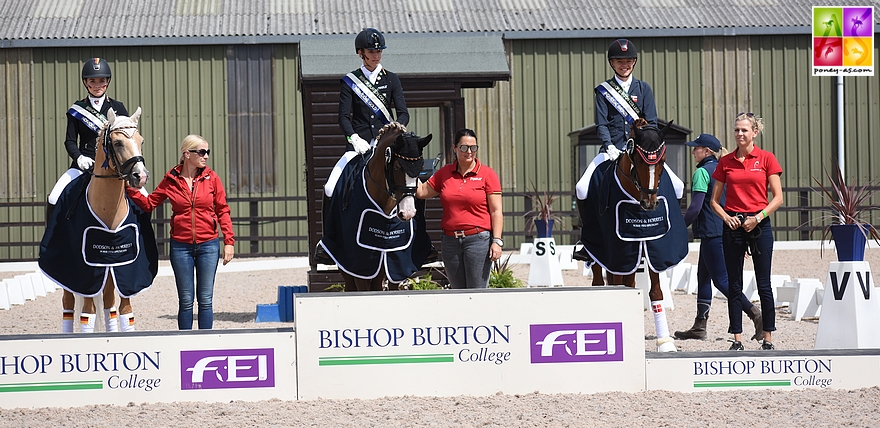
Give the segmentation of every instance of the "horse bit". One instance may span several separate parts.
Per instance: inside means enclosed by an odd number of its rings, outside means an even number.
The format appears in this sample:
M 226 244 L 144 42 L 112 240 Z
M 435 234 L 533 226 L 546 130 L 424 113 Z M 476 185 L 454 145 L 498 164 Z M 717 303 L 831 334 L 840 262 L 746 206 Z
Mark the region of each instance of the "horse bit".
M 120 162 L 118 158 L 118 154 L 111 143 L 111 134 L 114 132 L 121 132 L 128 138 L 134 137 L 128 135 L 123 129 L 133 129 L 137 130 L 137 126 L 121 126 L 116 128 L 111 128 L 106 131 L 104 136 L 104 140 L 102 145 L 105 152 L 105 160 L 102 168 L 106 168 L 109 166 L 108 161 L 113 164 L 113 166 L 116 170 L 115 174 L 102 175 L 92 172 L 92 175 L 97 178 L 115 178 L 122 180 L 130 177 L 132 173 L 133 167 L 137 162 L 145 162 L 145 158 L 140 155 L 132 157 L 124 162 Z M 129 171 L 125 172 L 126 168 Z

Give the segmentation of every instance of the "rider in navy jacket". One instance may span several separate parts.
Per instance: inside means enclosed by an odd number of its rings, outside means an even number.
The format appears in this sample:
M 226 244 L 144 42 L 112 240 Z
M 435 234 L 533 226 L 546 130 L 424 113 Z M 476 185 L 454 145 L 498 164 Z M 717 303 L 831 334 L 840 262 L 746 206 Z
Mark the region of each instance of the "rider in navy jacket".
M 615 75 L 609 82 L 613 80 L 624 90 L 632 101 L 639 109 L 639 116 L 645 118 L 650 125 L 657 126 L 658 116 L 653 91 L 648 83 L 637 79 L 632 76 L 632 72 L 638 60 L 638 53 L 633 43 L 626 39 L 618 39 L 613 42 L 608 52 L 608 62 L 614 71 Z M 597 87 L 595 99 L 595 114 L 598 136 L 603 144 L 603 152 L 609 145 L 613 144 L 620 150 L 625 149 L 625 142 L 630 134 L 630 125 L 605 97 L 600 94 Z
M 383 68 L 380 63 L 382 52 L 386 47 L 384 37 L 381 32 L 372 28 L 367 28 L 357 35 L 355 42 L 356 53 L 361 57 L 363 64 L 358 71 L 363 72 L 369 79 L 378 92 L 384 97 L 387 110 L 396 114 L 396 121 L 404 125 L 408 125 L 409 115 L 400 80 L 397 75 Z M 348 140 L 347 150 L 354 150 L 351 139 L 355 133 L 366 142 L 371 142 L 385 124 L 363 100 L 356 95 L 346 82 L 342 80 L 341 85 L 339 108 L 339 124 Z M 395 120 L 392 116 L 388 120 Z

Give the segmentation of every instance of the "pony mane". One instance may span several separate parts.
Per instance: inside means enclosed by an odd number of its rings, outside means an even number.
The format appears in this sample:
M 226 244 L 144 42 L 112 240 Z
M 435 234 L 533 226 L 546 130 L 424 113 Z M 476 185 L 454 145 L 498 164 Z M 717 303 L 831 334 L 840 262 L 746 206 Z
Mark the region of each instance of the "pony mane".
M 396 122 L 391 122 L 382 127 L 379 132 L 376 138 L 376 141 L 380 141 L 383 135 L 388 131 L 394 130 L 398 130 L 402 133 L 406 133 L 407 129 L 404 125 L 400 123 L 395 121 Z
M 641 118 L 636 119 L 633 124 L 633 128 L 641 128 L 647 126 L 648 126 L 648 122 L 646 119 L 639 117 Z

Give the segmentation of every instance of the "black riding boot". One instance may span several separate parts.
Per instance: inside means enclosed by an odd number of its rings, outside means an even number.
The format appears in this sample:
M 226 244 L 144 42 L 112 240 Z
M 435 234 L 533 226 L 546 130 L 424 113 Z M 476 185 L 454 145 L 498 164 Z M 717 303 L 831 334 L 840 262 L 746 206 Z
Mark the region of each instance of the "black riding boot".
M 46 216 L 45 218 L 46 224 L 48 227 L 49 221 L 55 208 L 55 205 L 52 204 L 47 201 L 46 208 Z
M 706 329 L 707 323 L 707 318 L 695 318 L 694 324 L 689 330 L 683 331 L 676 331 L 674 335 L 676 339 L 698 339 L 702 340 L 706 339 L 707 335 Z
M 574 251 L 572 255 L 572 259 L 585 262 L 591 262 L 592 260 L 585 248 L 583 246 L 575 251 Z M 580 226 L 582 230 L 587 226 L 582 223 L 586 209 L 586 200 L 576 199 L 576 204 L 578 209 L 579 219 L 581 223 Z

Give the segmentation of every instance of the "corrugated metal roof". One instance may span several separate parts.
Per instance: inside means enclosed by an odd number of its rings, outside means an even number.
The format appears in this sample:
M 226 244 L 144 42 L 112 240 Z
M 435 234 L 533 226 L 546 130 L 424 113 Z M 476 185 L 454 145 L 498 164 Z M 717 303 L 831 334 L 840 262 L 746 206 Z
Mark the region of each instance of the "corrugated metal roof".
M 102 0 L 4 0 L 0 20 L 0 47 L 26 46 L 25 41 L 50 41 L 83 42 L 96 39 L 118 39 L 245 37 L 250 38 L 305 37 L 323 35 L 355 34 L 369 25 L 389 34 L 424 33 L 499 33 L 508 38 L 583 37 L 608 37 L 609 33 L 632 33 L 631 37 L 663 31 L 662 35 L 731 34 L 810 33 L 811 9 L 816 2 L 836 6 L 838 2 L 817 2 L 809 0 L 711 0 L 700 2 L 677 0 L 640 0 L 623 5 L 601 0 L 482 0 L 464 1 L 442 0 L 261 0 L 235 1 L 213 0 L 147 0 L 140 2 L 110 2 Z M 847 0 L 846 6 L 874 6 L 875 26 L 880 26 L 880 0 Z

